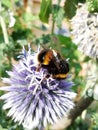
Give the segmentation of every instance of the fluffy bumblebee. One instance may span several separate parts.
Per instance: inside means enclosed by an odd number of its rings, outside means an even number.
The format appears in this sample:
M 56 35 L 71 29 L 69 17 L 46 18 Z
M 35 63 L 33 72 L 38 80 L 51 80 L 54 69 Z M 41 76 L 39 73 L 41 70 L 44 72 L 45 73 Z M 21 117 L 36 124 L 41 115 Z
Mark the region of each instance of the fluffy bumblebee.
M 40 51 L 37 58 L 39 59 L 37 59 L 39 63 L 39 68 L 42 67 L 47 69 L 50 76 L 51 74 L 53 78 L 58 79 L 65 79 L 67 77 L 69 70 L 69 65 L 66 59 L 63 59 L 59 53 L 54 50 L 48 49 L 44 49 Z

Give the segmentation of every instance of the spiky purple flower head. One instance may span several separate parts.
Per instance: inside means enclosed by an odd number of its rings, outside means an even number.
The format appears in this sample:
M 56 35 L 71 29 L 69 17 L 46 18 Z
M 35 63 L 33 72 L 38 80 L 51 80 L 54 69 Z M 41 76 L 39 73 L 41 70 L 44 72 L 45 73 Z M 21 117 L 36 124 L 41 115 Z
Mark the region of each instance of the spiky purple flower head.
M 4 99 L 5 103 L 3 107 L 4 110 L 8 109 L 9 110 L 7 115 L 12 117 L 12 118 L 15 122 L 19 122 L 19 124 L 23 124 L 24 127 L 31 129 L 38 127 L 39 130 L 42 130 L 42 127 L 46 127 L 48 124 L 52 124 L 56 122 L 59 119 L 66 115 L 69 110 L 73 108 L 74 104 L 72 100 L 75 96 L 76 95 L 74 92 L 70 91 L 70 89 L 73 84 L 72 82 L 67 80 L 69 77 L 64 80 L 60 80 L 54 79 L 51 76 L 47 78 L 44 77 L 48 74 L 47 69 L 42 68 L 38 71 L 36 71 L 37 66 L 38 68 L 37 59 L 37 54 L 39 53 L 39 49 L 37 52 L 31 52 L 31 47 L 27 52 L 23 47 L 23 54 L 18 64 L 13 66 L 13 70 L 6 73 L 9 75 L 9 78 L 3 78 L 3 82 L 9 84 L 8 86 L 4 86 L 0 88 L 0 90 L 7 91 L 7 93 L 6 93 L 0 97 L 0 99 Z

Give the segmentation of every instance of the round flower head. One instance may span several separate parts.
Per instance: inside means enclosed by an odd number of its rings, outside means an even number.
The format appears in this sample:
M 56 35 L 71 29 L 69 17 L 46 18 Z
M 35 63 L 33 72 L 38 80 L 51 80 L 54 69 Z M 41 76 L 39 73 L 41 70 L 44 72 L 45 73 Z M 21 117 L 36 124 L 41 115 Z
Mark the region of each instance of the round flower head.
M 31 53 L 31 49 L 29 48 L 27 52 L 24 48 L 23 51 L 23 55 L 20 56 L 21 58 L 18 64 L 13 66 L 13 70 L 6 73 L 9 75 L 9 78 L 3 78 L 3 82 L 9 84 L 9 86 L 4 86 L 0 88 L 0 90 L 7 91 L 7 93 L 6 93 L 0 97 L 1 99 L 5 100 L 5 105 L 4 103 L 3 109 L 8 109 L 8 116 L 11 116 L 12 118 L 15 122 L 19 122 L 19 124 L 23 124 L 24 127 L 30 129 L 36 128 L 36 127 L 40 130 L 45 127 L 49 124 L 53 124 L 54 123 L 59 119 L 66 115 L 69 110 L 73 108 L 74 104 L 72 100 L 75 96 L 76 95 L 75 93 L 70 91 L 70 89 L 73 84 L 72 82 L 67 80 L 69 77 L 64 80 L 60 80 L 54 79 L 51 76 L 47 78 L 45 76 L 48 74 L 47 69 L 40 68 L 38 72 L 37 69 L 38 65 L 36 61 L 39 50 L 36 52 Z
M 73 39 L 76 44 L 77 45 L 78 45 L 79 50 L 88 56 L 92 57 L 93 58 L 98 58 L 98 13 L 91 13 L 87 10 L 87 6 L 88 5 L 84 4 L 79 7 L 81 8 L 78 8 L 76 14 L 71 21 L 73 32 L 72 30 L 73 38 Z

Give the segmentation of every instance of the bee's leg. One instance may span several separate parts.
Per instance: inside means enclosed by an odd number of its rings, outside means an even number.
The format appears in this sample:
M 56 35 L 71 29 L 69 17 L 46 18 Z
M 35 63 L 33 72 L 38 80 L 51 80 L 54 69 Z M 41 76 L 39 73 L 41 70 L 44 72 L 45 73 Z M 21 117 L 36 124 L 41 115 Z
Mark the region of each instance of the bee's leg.
M 38 64 L 38 67 L 36 69 L 37 72 L 39 72 L 41 68 L 41 64 Z
M 46 79 L 50 77 L 52 75 L 48 74 L 45 76 Z

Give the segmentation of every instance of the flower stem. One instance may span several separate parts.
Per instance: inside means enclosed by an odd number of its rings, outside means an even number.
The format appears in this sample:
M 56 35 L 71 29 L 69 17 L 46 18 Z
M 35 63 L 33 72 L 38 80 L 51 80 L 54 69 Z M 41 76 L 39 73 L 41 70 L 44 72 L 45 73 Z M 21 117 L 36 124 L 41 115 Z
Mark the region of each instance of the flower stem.
M 4 41 L 7 45 L 9 42 L 9 40 L 7 32 L 6 25 L 3 17 L 0 15 L 0 22 L 3 34 L 4 40 Z M 1 7 L 2 7 L 1 4 L 1 0 L 0 1 L 0 14 L 2 10 Z
M 77 102 L 77 103 L 75 107 L 74 108 L 70 110 L 69 114 L 61 119 L 54 125 L 51 127 L 51 130 L 65 130 L 63 129 L 67 128 L 72 125 L 75 119 L 79 116 L 80 116 L 83 111 L 89 107 L 94 100 L 92 97 L 85 97 L 87 98 L 83 97 Z M 61 124 L 62 125 L 59 125 L 59 121 Z
M 54 32 L 55 20 L 53 20 L 52 25 L 51 34 L 55 33 Z

